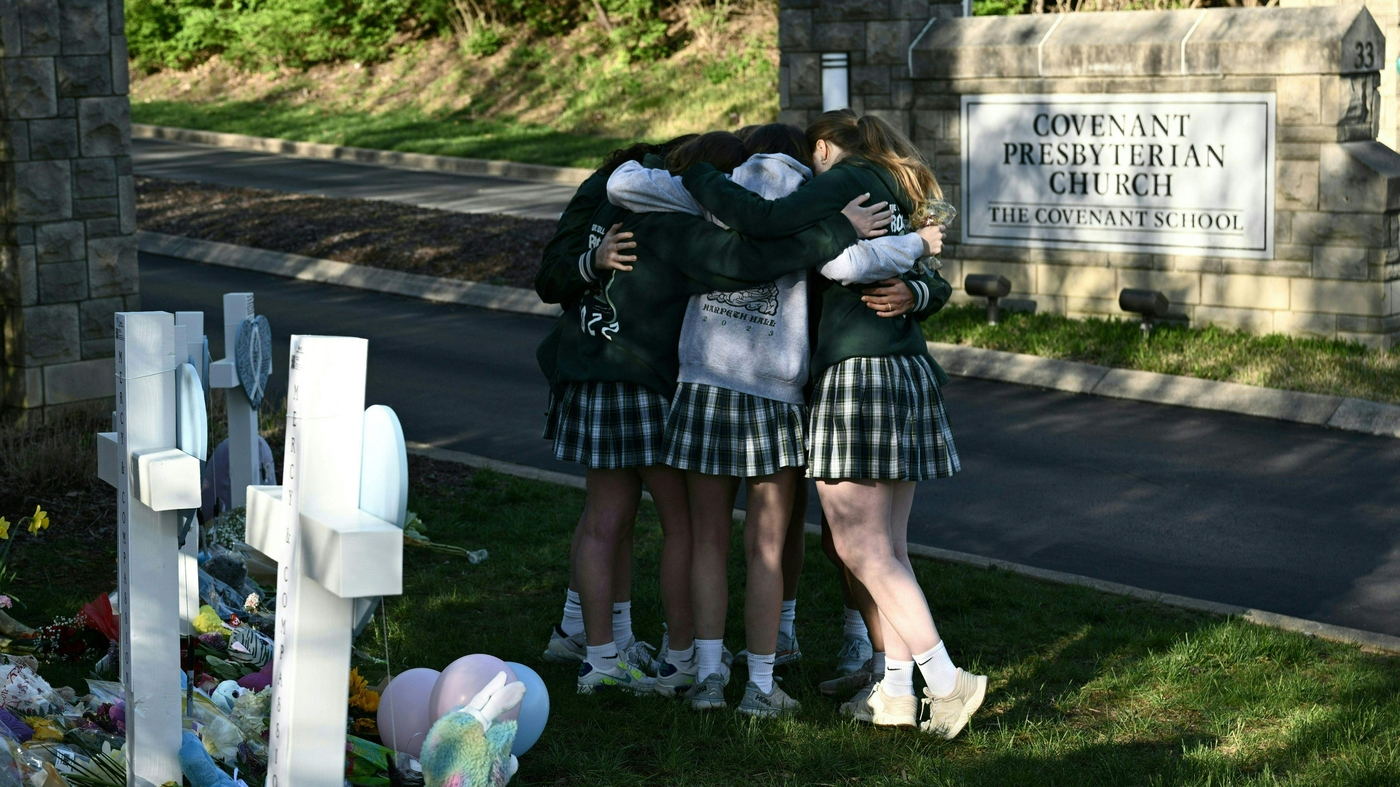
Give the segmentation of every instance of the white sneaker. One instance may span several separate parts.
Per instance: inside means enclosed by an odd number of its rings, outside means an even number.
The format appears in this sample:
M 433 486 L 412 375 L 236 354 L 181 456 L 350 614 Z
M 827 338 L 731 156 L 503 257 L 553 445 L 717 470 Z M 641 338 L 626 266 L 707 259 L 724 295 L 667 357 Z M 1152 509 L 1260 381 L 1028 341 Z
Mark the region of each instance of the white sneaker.
M 691 709 L 702 711 L 708 710 L 723 709 L 727 707 L 724 695 L 724 689 L 730 679 L 726 668 L 723 673 L 712 673 L 702 681 L 695 683 L 687 694 Z
M 759 718 L 777 718 L 781 716 L 794 715 L 801 711 L 801 704 L 786 694 L 775 681 L 770 692 L 764 694 L 753 681 L 748 681 L 744 696 L 736 711 L 741 714 Z
M 857 720 L 881 726 L 915 727 L 918 722 L 919 702 L 913 695 L 903 696 L 892 696 L 886 693 L 881 682 L 876 682 L 863 689 L 854 697 L 840 707 L 841 713 Z
M 872 710 L 869 705 L 868 699 L 876 684 L 868 684 L 863 687 L 849 700 L 841 704 L 838 710 L 841 715 L 866 723 L 870 723 L 872 716 Z
M 934 697 L 929 689 L 925 687 L 923 704 L 928 710 L 928 716 L 920 725 L 920 731 L 939 736 L 949 740 L 955 738 L 969 722 L 971 717 L 981 706 L 985 698 L 988 680 L 986 676 L 971 674 L 958 667 L 954 691 L 945 697 Z
M 697 678 L 695 660 L 690 660 L 687 665 L 678 666 L 662 658 L 659 662 L 655 686 L 655 690 L 659 694 L 669 697 L 683 696 L 695 685 Z
M 870 685 L 875 680 L 872 672 L 873 660 L 867 660 L 859 670 L 819 683 L 818 688 L 821 693 L 828 696 L 837 696 L 862 689 Z
M 648 675 L 656 675 L 660 665 L 653 655 L 657 651 L 648 643 L 635 640 L 626 649 L 618 651 L 620 659 L 640 669 Z
M 577 694 L 589 695 L 606 688 L 616 687 L 638 694 L 651 693 L 655 688 L 655 679 L 647 676 L 634 666 L 629 665 L 624 659 L 620 658 L 612 670 L 598 670 L 586 658 L 579 669 L 577 680 Z
M 542 656 L 545 661 L 553 663 L 578 663 L 584 660 L 586 656 L 586 641 L 584 631 L 574 635 L 566 635 L 561 627 L 556 624 L 547 647 Z
M 838 675 L 847 675 L 861 669 L 862 665 L 873 656 L 873 649 L 868 637 L 858 636 L 846 636 L 837 657 L 838 661 L 837 670 Z
M 801 659 L 801 654 L 795 634 L 791 638 L 779 632 L 774 662 L 774 667 L 796 662 Z M 748 653 L 747 649 L 743 649 L 736 655 L 732 656 L 731 661 L 735 663 L 747 663 Z

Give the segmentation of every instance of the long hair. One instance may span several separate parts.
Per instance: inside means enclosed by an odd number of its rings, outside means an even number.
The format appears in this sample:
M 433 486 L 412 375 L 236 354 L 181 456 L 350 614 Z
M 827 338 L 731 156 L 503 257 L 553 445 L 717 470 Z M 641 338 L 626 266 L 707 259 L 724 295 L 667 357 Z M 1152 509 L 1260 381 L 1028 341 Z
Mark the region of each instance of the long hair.
M 624 163 L 630 161 L 642 162 L 646 155 L 655 154 L 664 157 L 677 147 L 696 138 L 697 134 L 687 134 L 659 144 L 639 142 L 627 147 L 614 150 L 607 155 L 598 171 L 603 174 L 609 176 L 620 166 Z
M 674 174 L 680 174 L 694 164 L 704 162 L 712 165 L 717 169 L 726 173 L 732 173 L 733 169 L 744 162 L 748 156 L 743 144 L 736 135 L 727 131 L 710 131 L 676 147 L 667 156 L 667 169 Z
M 873 115 L 858 116 L 848 108 L 823 113 L 809 125 L 806 132 L 808 140 L 814 149 L 817 141 L 825 140 L 888 170 L 912 203 L 913 215 L 910 220 L 915 227 L 921 225 L 926 217 L 929 200 L 942 198 L 943 192 L 922 154 L 907 137 L 881 118 Z
M 812 146 L 804 132 L 793 125 L 781 123 L 774 123 L 755 127 L 744 140 L 745 148 L 749 155 L 782 153 L 791 157 L 809 168 L 812 166 Z

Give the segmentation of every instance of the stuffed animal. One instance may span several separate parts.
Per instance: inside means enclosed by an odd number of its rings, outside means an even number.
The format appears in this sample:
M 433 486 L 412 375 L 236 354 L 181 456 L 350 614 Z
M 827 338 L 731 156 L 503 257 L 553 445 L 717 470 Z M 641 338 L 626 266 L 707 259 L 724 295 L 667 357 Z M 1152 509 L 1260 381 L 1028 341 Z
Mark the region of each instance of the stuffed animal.
M 504 787 L 518 770 L 518 761 L 511 751 L 517 728 L 516 721 L 496 721 L 500 714 L 519 705 L 526 691 L 525 685 L 518 681 L 506 685 L 507 675 L 503 670 L 464 707 L 446 714 L 432 726 L 425 740 L 420 758 L 426 787 Z

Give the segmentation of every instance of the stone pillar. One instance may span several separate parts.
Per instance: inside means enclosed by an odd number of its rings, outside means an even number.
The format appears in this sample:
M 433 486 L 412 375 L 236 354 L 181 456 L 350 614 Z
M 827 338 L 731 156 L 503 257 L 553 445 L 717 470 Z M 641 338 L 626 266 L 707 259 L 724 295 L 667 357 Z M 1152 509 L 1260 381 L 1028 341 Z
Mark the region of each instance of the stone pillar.
M 1400 116 L 1397 112 L 1397 101 L 1400 97 L 1400 67 L 1396 57 L 1400 52 L 1400 0 L 1365 0 L 1361 4 L 1366 7 L 1384 34 L 1388 56 L 1380 71 L 1380 86 L 1381 102 L 1377 140 L 1394 150 L 1400 150 Z M 1305 7 L 1337 5 L 1346 2 L 1354 4 L 1356 0 L 1280 0 L 1279 7 Z
M 3 0 L 0 4 L 0 82 L 4 99 L 0 106 L 0 310 L 3 314 L 3 408 L 29 418 L 59 406 L 114 396 L 113 335 L 115 313 L 139 309 L 134 188 L 130 150 L 127 51 L 122 0 Z
M 908 63 L 908 47 L 935 20 L 961 16 L 964 8 L 960 2 L 930 2 L 926 0 L 780 0 L 779 22 L 780 62 L 780 121 L 803 127 L 822 112 L 821 53 L 845 52 L 849 58 L 849 91 L 851 108 L 857 112 L 879 115 L 909 134 L 913 92 Z

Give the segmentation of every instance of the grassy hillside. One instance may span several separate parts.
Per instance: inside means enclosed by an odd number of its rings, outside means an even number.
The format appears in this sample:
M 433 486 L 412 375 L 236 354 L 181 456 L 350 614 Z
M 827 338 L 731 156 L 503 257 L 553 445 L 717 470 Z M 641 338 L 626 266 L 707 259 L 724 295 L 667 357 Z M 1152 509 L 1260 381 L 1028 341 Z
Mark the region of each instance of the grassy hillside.
M 776 2 L 761 0 L 748 5 L 691 3 L 672 7 L 667 29 L 675 29 L 676 49 L 665 56 L 640 57 L 596 24 L 584 23 L 563 34 L 545 37 L 527 25 L 500 28 L 496 51 L 485 54 L 478 42 L 463 35 L 439 35 L 403 42 L 382 62 L 337 61 L 305 67 L 252 68 L 223 53 L 188 68 L 134 72 L 131 92 L 134 121 L 391 149 L 588 166 L 623 139 L 661 139 L 692 131 L 772 121 L 777 113 Z

